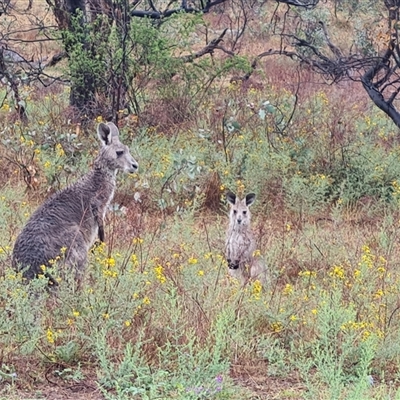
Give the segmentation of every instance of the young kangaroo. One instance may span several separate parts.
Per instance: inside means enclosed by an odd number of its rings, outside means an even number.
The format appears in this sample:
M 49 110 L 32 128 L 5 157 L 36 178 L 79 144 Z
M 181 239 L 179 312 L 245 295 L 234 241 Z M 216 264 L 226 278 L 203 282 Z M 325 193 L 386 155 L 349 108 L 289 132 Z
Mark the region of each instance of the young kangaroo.
M 39 274 L 43 274 L 43 266 L 49 266 L 49 260 L 53 260 L 64 251 L 65 263 L 68 269 L 73 271 L 79 283 L 81 280 L 87 260 L 88 251 L 95 241 L 98 234 L 100 241 L 104 241 L 104 218 L 108 207 L 113 197 L 116 184 L 116 175 L 119 170 L 128 173 L 134 173 L 138 168 L 138 164 L 131 155 L 127 146 L 120 142 L 118 129 L 113 122 L 99 124 L 97 130 L 98 136 L 102 145 L 99 153 L 94 162 L 92 170 L 70 186 L 58 192 L 45 201 L 32 215 L 17 238 L 13 251 L 12 264 L 18 270 L 22 270 L 26 279 L 33 279 Z M 49 280 L 56 285 L 54 278 L 48 275 Z
M 225 197 L 230 204 L 230 222 L 226 239 L 226 258 L 228 265 L 230 275 L 240 280 L 243 285 L 250 279 L 258 279 L 264 284 L 266 277 L 266 269 L 261 260 L 255 258 L 253 253 L 256 249 L 256 245 L 250 225 L 251 219 L 251 214 L 249 208 L 255 201 L 255 193 L 248 194 L 242 200 L 232 192 L 228 192 Z

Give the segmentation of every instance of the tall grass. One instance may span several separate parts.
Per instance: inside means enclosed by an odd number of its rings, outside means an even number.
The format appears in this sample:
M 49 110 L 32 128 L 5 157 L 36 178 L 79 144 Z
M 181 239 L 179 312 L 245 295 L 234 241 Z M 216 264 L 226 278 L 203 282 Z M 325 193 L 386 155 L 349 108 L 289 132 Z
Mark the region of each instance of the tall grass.
M 86 135 L 62 116 L 62 97 L 54 93 L 49 100 L 59 101 L 60 112 L 50 113 L 44 102 L 30 111 L 36 117 L 26 126 L 9 124 L 9 108 L 0 111 L 2 123 L 0 219 L 0 390 L 7 396 L 17 396 L 20 390 L 47 390 L 49 380 L 65 386 L 92 380 L 101 396 L 110 399 L 251 399 L 272 396 L 321 399 L 385 399 L 398 397 L 399 348 L 398 343 L 399 231 L 400 155 L 394 128 L 380 113 L 368 108 L 361 113 L 358 104 L 350 102 L 342 114 L 343 100 L 336 92 L 318 89 L 302 99 L 292 116 L 294 102 L 289 90 L 269 87 L 263 90 L 223 84 L 218 93 L 204 100 L 201 124 L 189 120 L 172 134 L 141 125 L 134 119 L 126 120 L 121 130 L 141 166 L 137 175 L 117 178 L 122 182 L 107 219 L 107 244 L 92 249 L 83 288 L 78 291 L 72 279 L 61 280 L 59 290 L 49 293 L 44 277 L 27 284 L 10 267 L 10 251 L 17 234 L 35 207 L 50 193 L 76 179 L 87 168 L 97 148 L 93 133 Z M 268 264 L 271 276 L 264 288 L 254 281 L 243 288 L 227 274 L 227 266 L 223 258 L 225 230 L 228 222 L 224 214 L 223 193 L 228 188 L 240 193 L 252 190 L 258 195 L 253 214 L 258 249 Z M 226 102 L 223 115 L 216 111 L 216 103 Z M 62 260 L 52 266 L 55 277 L 62 266 Z M 29 373 L 23 365 L 29 361 L 33 367 Z M 208 201 L 210 189 L 215 194 L 213 203 Z

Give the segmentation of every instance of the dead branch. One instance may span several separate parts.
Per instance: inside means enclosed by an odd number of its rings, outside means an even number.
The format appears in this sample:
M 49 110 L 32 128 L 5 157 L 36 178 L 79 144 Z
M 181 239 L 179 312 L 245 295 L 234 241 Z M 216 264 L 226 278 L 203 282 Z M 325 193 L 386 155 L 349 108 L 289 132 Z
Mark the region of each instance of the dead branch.
M 276 0 L 277 3 L 281 3 L 294 6 L 297 7 L 302 7 L 307 9 L 311 9 L 315 7 L 316 7 L 319 2 L 319 0 Z
M 177 13 L 200 13 L 204 14 L 209 12 L 212 8 L 227 1 L 228 0 L 218 0 L 210 1 L 208 0 L 203 8 L 197 8 L 188 6 L 186 1 L 182 1 L 182 3 L 180 7 L 173 9 L 168 9 L 162 12 L 155 9 L 154 5 L 150 4 L 152 11 L 146 10 L 132 10 L 129 14 L 133 17 L 147 18 L 154 19 L 162 19 L 167 18 Z
M 211 54 L 213 53 L 215 49 L 217 49 L 219 44 L 223 39 L 228 29 L 225 29 L 218 38 L 216 38 L 210 41 L 204 48 L 197 52 L 196 53 L 181 57 L 180 58 L 184 63 L 193 62 L 194 60 L 199 58 L 207 54 Z

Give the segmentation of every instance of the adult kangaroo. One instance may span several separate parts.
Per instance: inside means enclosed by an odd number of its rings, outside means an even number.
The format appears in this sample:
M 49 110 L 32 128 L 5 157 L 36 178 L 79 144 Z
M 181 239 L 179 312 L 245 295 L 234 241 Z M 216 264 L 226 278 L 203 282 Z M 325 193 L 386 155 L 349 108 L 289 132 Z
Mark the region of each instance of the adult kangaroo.
M 13 267 L 23 271 L 23 276 L 30 280 L 41 274 L 45 274 L 52 284 L 57 284 L 54 278 L 44 272 L 50 261 L 62 255 L 67 268 L 66 272 L 72 271 L 79 283 L 81 281 L 87 261 L 88 252 L 98 236 L 100 240 L 104 242 L 104 220 L 107 209 L 113 197 L 116 185 L 116 178 L 117 172 L 134 173 L 138 168 L 138 164 L 131 155 L 128 147 L 120 142 L 118 129 L 113 122 L 98 124 L 97 133 L 101 143 L 101 147 L 98 155 L 93 164 L 93 168 L 76 182 L 51 196 L 34 212 L 17 238 L 13 251 L 12 260 Z

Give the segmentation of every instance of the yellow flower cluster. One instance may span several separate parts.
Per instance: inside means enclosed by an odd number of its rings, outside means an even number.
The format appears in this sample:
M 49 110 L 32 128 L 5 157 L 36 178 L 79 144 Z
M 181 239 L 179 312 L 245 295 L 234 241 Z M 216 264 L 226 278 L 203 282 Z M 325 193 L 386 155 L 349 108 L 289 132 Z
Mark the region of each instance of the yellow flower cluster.
M 288 296 L 292 294 L 294 289 L 292 285 L 288 283 L 289 284 L 286 284 L 282 291 L 282 293 L 286 296 Z
M 107 267 L 111 268 L 115 267 L 116 263 L 114 258 L 110 257 L 111 258 L 108 258 L 105 260 Z
M 61 144 L 59 143 L 58 143 L 55 148 L 56 149 L 56 153 L 58 157 L 62 157 L 65 156 L 65 153 L 63 148 Z
M 46 336 L 48 343 L 53 344 L 55 343 L 55 336 L 56 336 L 54 331 L 49 327 L 46 332 Z
M 8 103 L 4 103 L 0 109 L 0 111 L 5 111 L 7 112 L 11 110 L 11 108 L 9 104 Z
M 135 245 L 142 244 L 144 241 L 145 240 L 139 237 L 135 237 L 134 239 L 133 237 L 132 243 Z
M 364 341 L 368 339 L 371 335 L 374 329 L 374 325 L 372 323 L 368 322 L 364 322 L 348 321 L 348 322 L 342 325 L 341 328 L 342 331 L 347 332 L 355 331 L 360 333 L 361 335 L 361 340 Z
M 255 280 L 252 285 L 252 295 L 255 300 L 259 300 L 261 296 L 262 290 L 262 285 L 260 281 L 259 280 Z
M 317 273 L 314 271 L 306 270 L 304 271 L 300 271 L 298 275 L 302 277 L 304 277 L 311 278 L 309 277 L 315 278 L 317 277 Z
M 193 257 L 190 257 L 188 260 L 188 264 L 191 265 L 193 265 L 198 263 L 198 259 Z
M 369 246 L 368 245 L 364 245 L 362 248 L 362 254 L 361 261 L 359 264 L 359 266 L 365 266 L 368 268 L 372 268 L 374 264 L 375 257 L 371 252 L 371 250 Z
M 275 333 L 279 333 L 279 332 L 283 331 L 284 328 L 282 323 L 280 322 L 272 322 L 270 326 L 271 330 Z
M 136 270 L 139 266 L 139 261 L 137 255 L 133 253 L 130 257 L 130 262 L 132 263 L 132 267 L 131 272 L 135 272 Z
M 154 269 L 156 275 L 156 279 L 162 284 L 164 284 L 165 283 L 167 279 L 165 275 L 164 274 L 164 268 L 162 265 L 158 264 Z
M 329 273 L 330 276 L 338 279 L 343 280 L 345 277 L 345 271 L 343 266 L 341 265 L 336 265 L 335 267 L 334 265 Z

